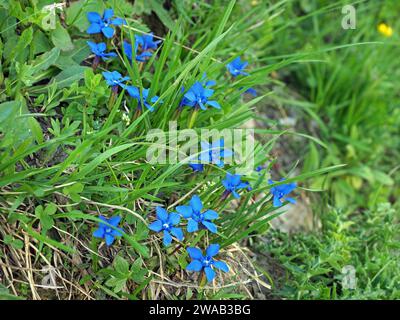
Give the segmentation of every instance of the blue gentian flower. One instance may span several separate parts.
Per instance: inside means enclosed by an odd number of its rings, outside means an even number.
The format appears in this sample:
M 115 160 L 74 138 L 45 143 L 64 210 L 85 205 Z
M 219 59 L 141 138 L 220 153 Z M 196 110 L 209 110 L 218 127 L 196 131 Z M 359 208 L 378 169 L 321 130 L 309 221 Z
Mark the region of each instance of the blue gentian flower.
M 107 48 L 106 49 L 106 44 L 102 42 L 100 43 L 95 43 L 90 41 L 86 41 L 89 46 L 93 54 L 95 54 L 95 56 L 101 58 L 105 61 L 109 59 L 110 57 L 114 57 L 118 55 L 114 52 L 105 52 Z
M 201 213 L 203 205 L 200 199 L 196 194 L 191 199 L 188 206 L 179 206 L 176 208 L 177 212 L 181 214 L 184 218 L 188 219 L 187 232 L 193 232 L 198 231 L 200 224 L 213 233 L 217 233 L 217 228 L 215 224 L 210 221 L 218 218 L 218 213 L 212 210 L 207 210 Z
M 248 62 L 244 61 L 242 62 L 239 56 L 235 59 L 227 64 L 227 68 L 230 73 L 233 77 L 235 77 L 239 75 L 249 75 L 248 73 L 243 71 L 246 67 L 248 64 Z
M 244 94 L 249 94 L 255 97 L 257 97 L 257 92 L 256 90 L 252 88 L 249 88 L 242 93 Z M 241 87 L 240 89 L 242 89 Z
M 135 35 L 135 40 L 138 46 L 139 45 L 140 46 L 142 51 L 155 50 L 157 49 L 158 45 L 161 41 L 161 40 L 154 41 L 153 38 L 153 33 L 149 33 L 151 34 L 137 35 Z
M 283 205 L 282 201 L 288 201 L 293 204 L 296 203 L 296 200 L 290 197 L 285 197 L 290 193 L 297 187 L 297 183 L 290 183 L 288 184 L 284 184 L 272 187 L 270 191 L 273 196 L 273 206 L 275 207 L 279 207 Z M 267 181 L 270 185 L 274 184 L 274 181 L 270 180 Z M 279 181 L 284 181 L 285 179 L 283 178 Z
M 192 260 L 187 266 L 185 270 L 190 271 L 200 272 L 204 270 L 208 282 L 210 282 L 215 278 L 216 274 L 213 268 L 216 268 L 225 272 L 229 272 L 229 267 L 225 262 L 216 260 L 215 261 L 213 257 L 217 255 L 220 248 L 219 244 L 211 244 L 206 250 L 206 254 L 204 257 L 200 249 L 191 247 L 187 248 L 187 251 Z
M 196 163 L 189 163 L 189 165 L 193 170 L 194 171 L 203 172 L 204 170 L 204 165 L 199 163 L 198 164 Z
M 200 155 L 200 158 L 201 162 L 214 164 L 220 168 L 224 166 L 223 158 L 227 158 L 232 157 L 233 153 L 231 150 L 227 149 L 224 148 L 224 140 L 223 138 L 218 141 L 214 142 L 210 144 L 206 142 L 201 142 L 202 151 Z
M 122 76 L 119 72 L 115 71 L 110 72 L 106 71 L 108 72 L 102 72 L 103 75 L 106 80 L 106 83 L 110 86 L 115 87 L 120 86 L 123 88 L 124 88 L 127 86 L 123 83 L 131 79 L 128 77 L 122 77 Z
M 204 169 L 204 164 L 214 164 L 220 168 L 224 166 L 224 162 L 223 159 L 231 157 L 234 153 L 230 150 L 224 148 L 224 140 L 223 138 L 219 140 L 210 144 L 206 142 L 201 142 L 201 152 L 199 158 L 199 163 L 189 163 L 189 165 L 194 171 L 198 171 L 202 172 Z
M 214 100 L 208 100 L 214 94 L 214 90 L 206 87 L 200 82 L 195 82 L 193 86 L 185 93 L 183 98 L 180 104 L 182 106 L 187 106 L 196 108 L 200 107 L 202 110 L 206 110 L 206 106 L 209 105 L 217 109 L 221 108 L 219 103 Z
M 135 42 L 134 54 L 136 61 L 141 62 L 145 62 L 146 60 L 152 56 L 153 55 L 149 52 L 142 52 L 141 54 L 137 54 L 138 48 L 137 44 Z M 124 50 L 126 55 L 131 62 L 132 60 L 133 54 L 132 49 L 132 45 L 129 43 L 125 41 L 123 43 Z
M 97 238 L 105 239 L 105 241 L 107 245 L 108 246 L 113 245 L 112 244 L 117 236 L 121 236 L 123 231 L 120 227 L 119 229 L 118 226 L 121 220 L 121 217 L 117 216 L 111 217 L 113 218 L 107 219 L 106 217 L 100 216 L 99 218 L 103 221 L 105 222 L 103 223 L 99 223 L 99 227 L 98 229 L 94 231 L 93 236 Z M 116 228 L 115 229 L 107 225 L 106 223 L 107 223 L 112 226 Z
M 156 214 L 158 219 L 149 225 L 149 229 L 154 231 L 159 232 L 163 231 L 163 244 L 166 246 L 170 245 L 172 241 L 172 237 L 171 234 L 176 237 L 180 241 L 182 241 L 184 237 L 181 228 L 175 227 L 180 221 L 180 216 L 176 213 L 172 213 L 168 214 L 168 213 L 165 209 L 160 207 L 156 207 Z
M 222 181 L 222 183 L 225 188 L 227 193 L 232 193 L 235 198 L 240 198 L 240 196 L 237 192 L 238 190 L 246 188 L 251 191 L 251 188 L 248 182 L 242 182 L 241 179 L 241 175 L 227 173 L 225 178 L 226 179 Z
M 127 86 L 125 87 L 129 95 L 138 101 L 138 106 L 141 110 L 143 106 L 143 105 L 152 112 L 154 111 L 154 107 L 152 105 L 158 101 L 159 97 L 158 96 L 154 96 L 150 98 L 149 97 L 149 89 L 143 89 L 142 92 L 142 99 L 140 96 L 139 88 L 132 86 Z M 160 100 L 159 102 L 160 104 L 164 101 Z M 151 104 L 148 102 L 150 100 Z
M 96 12 L 87 12 L 87 18 L 91 24 L 87 31 L 88 34 L 92 34 L 103 33 L 106 38 L 112 38 L 114 34 L 114 29 L 110 25 L 119 25 L 126 24 L 125 20 L 120 18 L 116 18 L 112 19 L 114 15 L 113 9 L 106 9 L 103 14 L 103 16 Z

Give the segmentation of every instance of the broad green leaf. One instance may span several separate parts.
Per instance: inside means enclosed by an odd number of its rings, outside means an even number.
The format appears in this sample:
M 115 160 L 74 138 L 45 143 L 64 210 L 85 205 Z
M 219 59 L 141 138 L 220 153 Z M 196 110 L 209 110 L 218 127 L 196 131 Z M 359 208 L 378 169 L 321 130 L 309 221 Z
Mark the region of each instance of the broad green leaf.
M 68 32 L 65 28 L 64 29 L 58 21 L 55 29 L 51 31 L 51 39 L 54 45 L 58 48 L 63 51 L 68 51 L 73 49 L 74 47 L 70 36 Z

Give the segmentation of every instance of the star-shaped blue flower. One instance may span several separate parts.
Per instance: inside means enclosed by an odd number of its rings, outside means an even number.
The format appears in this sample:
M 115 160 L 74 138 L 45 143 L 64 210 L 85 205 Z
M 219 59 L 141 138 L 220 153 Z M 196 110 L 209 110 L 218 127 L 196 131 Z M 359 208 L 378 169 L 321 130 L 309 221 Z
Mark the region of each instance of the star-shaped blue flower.
M 271 190 L 270 190 L 273 196 L 273 206 L 275 207 L 279 207 L 283 205 L 282 201 L 288 201 L 293 204 L 296 203 L 296 200 L 290 197 L 285 197 L 289 194 L 295 189 L 296 189 L 297 185 L 296 183 L 291 183 L 287 184 L 284 184 L 272 187 Z M 268 183 L 271 185 L 275 183 L 274 181 L 268 179 Z M 279 181 L 283 181 L 286 179 L 284 178 L 283 178 Z
M 87 31 L 88 34 L 96 34 L 101 32 L 107 38 L 112 38 L 114 34 L 114 29 L 110 25 L 119 25 L 126 24 L 125 20 L 120 18 L 116 18 L 112 19 L 114 15 L 113 9 L 106 9 L 103 14 L 103 16 L 96 12 L 88 12 L 87 17 L 90 23 L 91 23 Z
M 222 183 L 228 193 L 232 193 L 235 198 L 240 198 L 240 196 L 237 192 L 238 190 L 246 188 L 251 191 L 251 188 L 248 182 L 242 182 L 241 179 L 241 175 L 227 173 L 225 178 L 226 179 L 222 181 Z
M 149 89 L 143 89 L 142 92 L 142 99 L 140 96 L 139 88 L 132 86 L 127 86 L 125 87 L 129 95 L 138 101 L 138 106 L 141 110 L 143 107 L 143 105 L 153 113 L 154 109 L 153 105 L 158 101 L 158 103 L 162 103 L 164 101 L 160 100 L 158 96 L 149 97 Z
M 187 106 L 196 108 L 200 107 L 202 110 L 206 110 L 207 105 L 211 106 L 217 109 L 221 108 L 220 104 L 214 100 L 209 100 L 215 91 L 205 86 L 203 86 L 202 82 L 195 82 L 193 86 L 185 93 L 183 98 L 180 104 L 182 106 Z
M 246 67 L 248 64 L 249 63 L 245 61 L 241 61 L 241 59 L 242 58 L 238 57 L 226 65 L 228 70 L 233 77 L 235 77 L 239 75 L 249 75 L 247 72 L 243 71 Z
M 134 54 L 136 61 L 140 62 L 144 62 L 153 55 L 151 53 L 146 51 L 141 53 L 142 54 L 137 54 L 138 48 L 137 42 L 136 44 L 135 42 Z M 132 61 L 133 55 L 132 49 L 132 45 L 126 41 L 124 41 L 123 44 L 124 50 L 126 55 L 130 61 Z
M 99 227 L 98 229 L 94 231 L 93 236 L 97 238 L 105 239 L 105 241 L 107 245 L 108 246 L 113 245 L 112 244 L 117 236 L 121 236 L 123 231 L 120 227 L 119 229 L 118 226 L 121 220 L 121 217 L 117 216 L 111 217 L 113 218 L 107 219 L 106 217 L 100 216 L 99 218 L 103 221 L 105 222 L 103 223 L 99 223 Z M 114 228 L 110 227 L 109 225 L 113 226 Z
M 227 149 L 224 147 L 225 143 L 224 139 L 222 137 L 219 141 L 213 142 L 210 144 L 206 142 L 201 142 L 202 152 L 200 155 L 200 158 L 201 162 L 209 163 L 214 164 L 219 167 L 222 168 L 224 165 L 223 159 L 228 158 L 233 156 L 233 152 L 231 150 Z
M 172 213 L 168 214 L 168 213 L 165 209 L 160 207 L 156 207 L 156 214 L 158 219 L 152 223 L 148 226 L 150 230 L 157 232 L 163 232 L 163 244 L 166 246 L 170 245 L 172 241 L 172 237 L 171 234 L 176 237 L 180 241 L 182 241 L 184 237 L 183 233 L 181 229 L 182 228 L 174 227 L 179 224 L 180 220 L 180 216 L 176 213 Z
M 139 45 L 142 51 L 155 50 L 157 49 L 158 45 L 161 41 L 161 40 L 154 41 L 153 38 L 153 33 L 149 33 L 151 34 L 137 35 L 135 35 L 135 39 L 137 44 Z
M 201 144 L 201 152 L 198 158 L 200 163 L 189 163 L 189 166 L 195 171 L 200 171 L 200 172 L 204 170 L 204 164 L 213 164 L 221 168 L 224 166 L 224 158 L 232 157 L 233 153 L 232 151 L 224 147 L 224 139 L 222 138 L 217 141 L 210 144 L 210 143 L 202 141 Z
M 225 262 L 216 260 L 215 261 L 213 257 L 217 255 L 220 248 L 219 244 L 211 244 L 206 250 L 206 254 L 204 257 L 200 249 L 191 247 L 187 248 L 187 251 L 192 260 L 187 266 L 185 270 L 190 271 L 200 272 L 204 270 L 208 282 L 210 282 L 215 278 L 216 274 L 213 268 L 216 268 L 225 272 L 229 272 L 229 267 Z
M 101 58 L 105 61 L 109 59 L 110 57 L 114 57 L 118 55 L 114 52 L 105 52 L 107 48 L 106 49 L 106 44 L 102 42 L 100 43 L 95 43 L 90 41 L 86 41 L 89 46 L 93 54 L 95 54 L 95 56 Z
M 191 199 L 188 206 L 179 206 L 176 208 L 177 212 L 181 214 L 184 218 L 188 219 L 187 232 L 193 232 L 198 231 L 200 224 L 213 233 L 217 233 L 217 228 L 215 224 L 210 221 L 218 218 L 218 213 L 212 210 L 207 210 L 201 213 L 203 205 L 200 199 L 196 194 Z
M 106 71 L 108 72 L 102 72 L 107 84 L 110 86 L 115 87 L 120 86 L 123 88 L 127 87 L 126 86 L 123 82 L 127 81 L 131 79 L 128 77 L 122 77 L 122 76 L 119 72 L 115 71 L 110 72 Z

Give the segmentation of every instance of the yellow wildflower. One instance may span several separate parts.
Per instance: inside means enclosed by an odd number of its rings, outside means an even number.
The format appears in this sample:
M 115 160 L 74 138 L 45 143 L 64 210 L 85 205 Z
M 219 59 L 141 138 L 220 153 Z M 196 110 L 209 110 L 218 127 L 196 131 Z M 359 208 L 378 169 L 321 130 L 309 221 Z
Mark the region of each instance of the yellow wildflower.
M 391 37 L 393 33 L 393 29 L 391 27 L 384 23 L 380 23 L 378 26 L 378 31 L 383 35 L 386 37 Z

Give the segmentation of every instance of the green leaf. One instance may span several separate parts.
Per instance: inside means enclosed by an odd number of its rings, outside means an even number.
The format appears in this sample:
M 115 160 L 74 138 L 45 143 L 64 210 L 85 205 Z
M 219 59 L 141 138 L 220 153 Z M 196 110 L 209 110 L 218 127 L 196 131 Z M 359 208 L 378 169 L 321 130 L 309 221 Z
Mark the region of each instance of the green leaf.
M 175 23 L 174 22 L 169 15 L 169 13 L 165 10 L 160 2 L 156 0 L 149 0 L 148 3 L 148 4 L 160 19 L 165 26 L 171 30 L 175 29 L 174 28 Z
M 47 215 L 51 215 L 55 214 L 57 210 L 57 206 L 53 203 L 51 203 L 47 205 L 44 211 L 45 214 Z
M 54 45 L 58 48 L 63 51 L 68 51 L 73 49 L 74 47 L 70 36 L 67 30 L 63 28 L 59 22 L 58 21 L 56 27 L 51 33 L 51 39 Z
M 123 258 L 119 256 L 117 256 L 114 262 L 115 270 L 123 275 L 127 275 L 129 272 L 129 263 Z
M 32 66 L 33 68 L 33 73 L 37 73 L 39 71 L 46 70 L 52 65 L 54 65 L 58 58 L 60 54 L 60 49 L 58 48 L 54 48 L 50 50 L 50 51 L 43 54 L 37 58 L 34 62 Z
M 62 88 L 70 86 L 73 82 L 83 79 L 85 70 L 89 68 L 87 67 L 82 66 L 76 65 L 78 66 L 72 66 L 71 68 L 61 71 L 55 78 L 54 76 L 54 80 L 57 84 L 57 88 Z
M 103 1 L 97 0 L 81 0 L 72 2 L 70 6 L 66 10 L 66 23 L 70 26 L 74 26 L 78 28 L 82 32 L 86 31 L 90 24 L 87 18 L 87 12 L 102 12 L 105 8 Z
M 30 27 L 23 31 L 21 35 L 18 39 L 18 41 L 16 45 L 12 51 L 11 56 L 14 60 L 19 60 L 22 55 L 24 51 L 24 49 L 28 47 L 32 41 L 33 37 L 33 29 L 34 28 Z
M 114 277 L 107 280 L 106 285 L 110 287 L 113 287 L 113 291 L 116 293 L 120 292 L 126 285 L 126 283 L 127 279 L 122 278 L 116 278 Z

